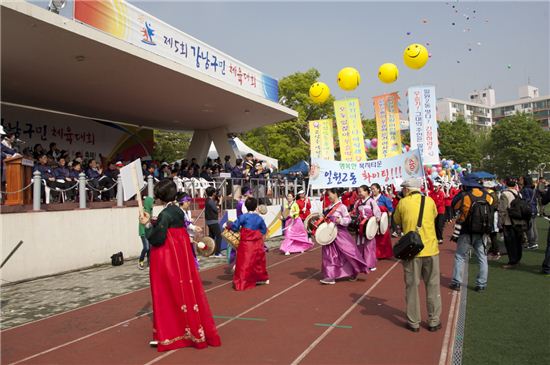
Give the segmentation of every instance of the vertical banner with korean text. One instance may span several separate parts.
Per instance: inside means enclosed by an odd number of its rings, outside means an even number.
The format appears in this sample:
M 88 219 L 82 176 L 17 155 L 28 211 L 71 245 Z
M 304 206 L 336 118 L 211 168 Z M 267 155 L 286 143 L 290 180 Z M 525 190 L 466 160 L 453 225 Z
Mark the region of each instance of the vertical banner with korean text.
M 341 158 L 342 161 L 357 162 L 367 160 L 364 144 L 361 116 L 359 102 L 357 98 L 335 101 L 334 104 L 338 133 Z
M 401 144 L 400 123 L 398 103 L 399 97 L 396 91 L 394 93 L 377 96 L 373 98 L 377 126 L 378 152 L 378 158 L 381 159 L 399 155 L 402 151 Z
M 416 86 L 408 89 L 408 100 L 410 127 L 410 131 L 411 149 L 418 149 L 424 165 L 440 164 L 436 115 L 436 107 L 435 86 Z
M 334 160 L 334 150 L 333 127 L 333 123 L 331 119 L 309 121 L 310 146 L 311 156 L 313 158 L 320 158 L 326 160 Z

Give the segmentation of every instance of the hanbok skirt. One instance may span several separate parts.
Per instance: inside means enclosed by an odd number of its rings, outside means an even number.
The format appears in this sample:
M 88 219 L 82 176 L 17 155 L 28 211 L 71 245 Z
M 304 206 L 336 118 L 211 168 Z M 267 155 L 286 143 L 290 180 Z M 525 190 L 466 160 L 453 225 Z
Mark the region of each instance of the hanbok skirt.
M 150 252 L 150 276 L 153 311 L 153 339 L 158 341 L 158 351 L 165 351 L 190 346 L 201 349 L 210 346 L 220 346 L 221 342 L 198 272 L 187 231 L 183 228 L 169 228 L 164 244 L 160 246 L 152 246 Z
M 289 218 L 286 223 L 285 236 L 282 242 L 280 247 L 280 251 L 285 252 L 294 253 L 307 251 L 313 247 L 313 244 L 310 240 L 306 231 L 303 223 L 301 219 L 298 217 L 294 219 Z
M 264 246 L 263 236 L 260 231 L 245 228 L 241 228 L 240 233 L 240 243 L 237 250 L 236 265 L 233 281 L 234 289 L 238 291 L 246 290 L 255 287 L 257 282 L 262 282 L 269 279 L 266 267 L 266 256 Z
M 345 227 L 338 225 L 337 227 L 338 231 L 337 236 L 335 241 L 328 245 L 323 246 L 322 251 L 322 272 L 325 279 L 336 279 L 346 277 L 353 277 L 360 273 L 369 273 L 368 266 L 363 257 L 353 237 Z

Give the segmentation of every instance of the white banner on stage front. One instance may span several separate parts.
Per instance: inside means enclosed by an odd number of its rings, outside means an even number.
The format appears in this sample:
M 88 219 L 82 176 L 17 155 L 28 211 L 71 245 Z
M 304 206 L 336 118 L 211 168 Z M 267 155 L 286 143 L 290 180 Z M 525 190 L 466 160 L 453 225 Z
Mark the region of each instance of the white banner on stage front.
M 122 182 L 124 197 L 124 201 L 127 201 L 137 194 L 135 179 L 137 180 L 137 187 L 141 191 L 145 185 L 143 175 L 141 160 L 137 159 L 131 163 L 121 168 L 120 171 Z
M 435 86 L 416 86 L 408 88 L 408 102 L 409 112 L 411 149 L 418 149 L 422 158 L 422 163 L 431 165 L 440 163 L 439 154 L 437 124 L 435 109 L 436 107 Z
M 369 185 L 376 183 L 383 185 L 393 184 L 398 185 L 404 180 L 415 177 L 423 177 L 423 170 L 421 166 L 419 151 L 410 149 L 407 153 L 379 160 L 373 160 L 362 162 L 349 162 L 324 160 L 316 158 L 312 158 L 310 177 L 309 181 L 311 188 L 317 189 L 332 188 L 332 187 L 341 188 L 357 187 L 363 185 Z

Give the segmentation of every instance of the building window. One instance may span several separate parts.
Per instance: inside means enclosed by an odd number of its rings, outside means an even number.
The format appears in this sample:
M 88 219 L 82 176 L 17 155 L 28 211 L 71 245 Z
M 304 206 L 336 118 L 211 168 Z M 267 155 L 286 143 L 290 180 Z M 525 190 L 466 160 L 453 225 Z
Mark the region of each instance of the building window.
M 484 93 L 483 92 L 482 97 L 486 97 L 486 93 Z

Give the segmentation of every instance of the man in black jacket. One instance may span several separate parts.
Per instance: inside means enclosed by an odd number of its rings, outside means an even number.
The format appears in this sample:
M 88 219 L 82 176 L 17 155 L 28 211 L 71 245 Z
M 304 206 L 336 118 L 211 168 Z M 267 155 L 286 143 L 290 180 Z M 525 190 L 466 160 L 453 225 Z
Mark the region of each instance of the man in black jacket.
M 545 257 L 542 266 L 542 273 L 550 276 L 550 224 L 547 236 L 547 245 L 545 253 Z M 545 193 L 541 198 L 541 205 L 545 205 L 550 203 L 550 186 L 549 184 L 546 188 L 546 192 Z
M 215 249 L 213 257 L 221 257 L 221 243 L 222 239 L 221 234 L 221 229 L 218 221 L 219 215 L 219 205 L 215 188 L 211 187 L 207 187 L 206 192 L 207 198 L 205 204 L 205 216 L 206 224 L 209 230 L 209 236 L 215 240 Z

